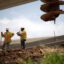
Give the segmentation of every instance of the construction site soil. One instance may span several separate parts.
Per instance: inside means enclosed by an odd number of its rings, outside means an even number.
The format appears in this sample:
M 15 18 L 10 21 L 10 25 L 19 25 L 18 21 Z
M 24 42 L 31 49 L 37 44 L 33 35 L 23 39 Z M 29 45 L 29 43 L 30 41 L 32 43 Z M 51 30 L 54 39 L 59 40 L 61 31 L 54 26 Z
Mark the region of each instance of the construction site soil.
M 20 59 L 28 60 L 26 59 L 29 57 L 31 57 L 34 61 L 37 57 L 37 61 L 39 57 L 40 59 L 43 55 L 44 56 L 45 53 L 52 52 L 64 52 L 64 48 L 62 47 L 52 48 L 54 47 L 48 47 L 44 46 L 44 47 L 39 46 L 35 46 L 35 47 L 28 49 L 24 50 L 20 48 L 12 49 L 9 50 L 11 51 L 5 51 L 7 50 L 2 51 L 0 48 L 0 64 L 18 64 L 17 60 L 18 61 Z

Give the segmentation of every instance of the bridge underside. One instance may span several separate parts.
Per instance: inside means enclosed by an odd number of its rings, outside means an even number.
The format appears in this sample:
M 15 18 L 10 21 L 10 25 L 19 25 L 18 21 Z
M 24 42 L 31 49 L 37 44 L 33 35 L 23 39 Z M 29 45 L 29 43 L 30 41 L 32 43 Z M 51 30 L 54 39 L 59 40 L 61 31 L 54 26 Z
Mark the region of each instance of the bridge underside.
M 0 10 L 1 10 L 12 7 L 24 4 L 29 3 L 34 1 L 38 1 L 36 0 L 0 0 Z

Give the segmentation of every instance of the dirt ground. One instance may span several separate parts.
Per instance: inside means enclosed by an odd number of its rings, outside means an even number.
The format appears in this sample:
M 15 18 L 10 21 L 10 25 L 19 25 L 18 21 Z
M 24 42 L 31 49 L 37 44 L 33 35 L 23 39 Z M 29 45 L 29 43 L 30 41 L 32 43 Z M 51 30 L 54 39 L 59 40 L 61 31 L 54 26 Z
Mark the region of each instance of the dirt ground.
M 3 64 L 18 64 L 17 61 L 19 58 L 26 60 L 28 57 L 33 57 L 35 59 L 37 57 L 45 56 L 44 55 L 45 53 L 52 52 L 64 52 L 64 48 L 62 47 L 57 48 L 53 48 L 45 46 L 43 47 L 39 46 L 35 46 L 35 47 L 24 50 L 20 48 L 12 49 L 9 51 L 4 50 L 3 52 L 0 48 L 0 63 Z
M 18 64 L 17 61 L 20 57 L 21 59 L 25 59 L 26 60 L 28 57 L 41 57 L 41 56 L 44 56 L 44 54 L 49 52 L 64 52 L 64 47 L 60 47 L 58 46 L 56 47 L 56 46 L 50 47 L 50 46 L 48 47 L 48 46 L 42 45 L 43 44 L 42 42 L 45 42 L 43 40 L 41 41 L 41 39 L 40 40 L 37 39 L 38 41 L 33 41 L 33 39 L 32 39 L 33 42 L 32 43 L 28 43 L 26 44 L 26 49 L 25 50 L 21 49 L 20 43 L 19 44 L 17 44 L 19 42 L 17 41 L 17 43 L 16 44 L 11 44 L 11 46 L 10 46 L 10 51 L 4 50 L 3 52 L 2 49 L 0 48 L 0 64 Z M 27 47 L 30 47 L 30 48 L 27 48 Z M 41 47 L 40 44 L 41 44 Z M 44 38 L 45 39 L 45 38 Z M 36 39 L 35 39 L 36 40 Z M 46 40 L 45 40 L 46 41 Z M 49 41 L 49 40 L 48 41 Z M 38 42 L 39 41 L 39 42 Z M 41 43 L 42 43 L 42 44 Z M 35 46 L 34 46 L 35 45 Z M 1 46 L 0 46 L 1 47 Z

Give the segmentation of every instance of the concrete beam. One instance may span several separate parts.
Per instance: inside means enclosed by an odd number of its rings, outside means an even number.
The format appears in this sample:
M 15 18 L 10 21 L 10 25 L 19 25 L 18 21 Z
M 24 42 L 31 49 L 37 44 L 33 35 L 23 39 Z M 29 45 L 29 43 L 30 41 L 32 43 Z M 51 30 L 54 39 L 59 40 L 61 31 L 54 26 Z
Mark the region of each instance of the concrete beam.
M 0 10 L 1 10 L 12 7 L 24 4 L 29 3 L 34 1 L 38 1 L 36 0 L 0 0 Z

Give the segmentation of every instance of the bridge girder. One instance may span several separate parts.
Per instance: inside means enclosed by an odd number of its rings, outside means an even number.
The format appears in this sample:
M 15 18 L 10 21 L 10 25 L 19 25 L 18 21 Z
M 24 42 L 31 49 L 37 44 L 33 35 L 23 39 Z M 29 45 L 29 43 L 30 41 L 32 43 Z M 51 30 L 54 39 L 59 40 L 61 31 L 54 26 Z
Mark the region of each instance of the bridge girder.
M 29 3 L 34 1 L 38 1 L 36 0 L 0 0 L 0 10 L 1 10 L 12 7 L 24 4 Z

